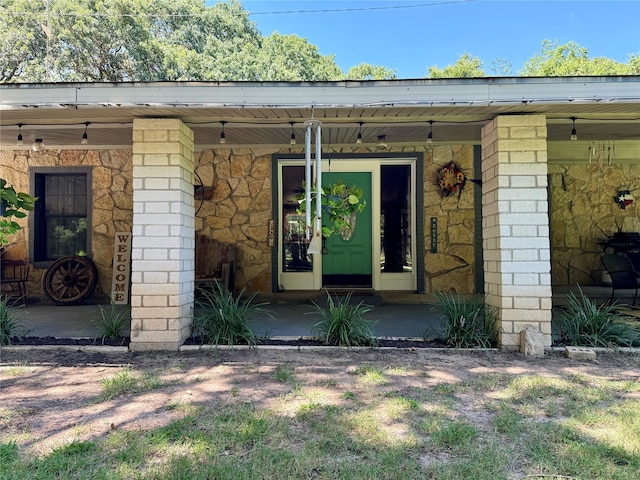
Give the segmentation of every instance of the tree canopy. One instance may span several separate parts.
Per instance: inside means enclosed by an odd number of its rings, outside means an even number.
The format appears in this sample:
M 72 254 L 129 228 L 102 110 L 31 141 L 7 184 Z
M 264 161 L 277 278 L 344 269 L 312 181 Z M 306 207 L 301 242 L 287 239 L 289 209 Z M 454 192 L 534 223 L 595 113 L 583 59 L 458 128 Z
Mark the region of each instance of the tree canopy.
M 203 0 L 4 0 L 0 4 L 0 82 L 102 82 L 184 80 L 219 81 L 308 81 L 397 79 L 396 69 L 361 62 L 350 68 L 345 74 L 336 63 L 334 55 L 322 55 L 317 46 L 296 35 L 283 35 L 276 32 L 264 37 L 239 0 L 225 0 L 208 7 Z M 573 42 L 561 45 L 545 40 L 540 51 L 527 61 L 519 76 L 602 75 L 640 74 L 640 55 L 631 55 L 627 64 L 602 57 L 589 58 L 587 49 Z M 465 78 L 486 76 L 482 60 L 465 52 L 452 64 L 444 67 L 430 66 L 427 70 L 427 78 Z M 496 75 L 512 75 L 510 61 L 503 59 L 494 59 L 490 68 Z

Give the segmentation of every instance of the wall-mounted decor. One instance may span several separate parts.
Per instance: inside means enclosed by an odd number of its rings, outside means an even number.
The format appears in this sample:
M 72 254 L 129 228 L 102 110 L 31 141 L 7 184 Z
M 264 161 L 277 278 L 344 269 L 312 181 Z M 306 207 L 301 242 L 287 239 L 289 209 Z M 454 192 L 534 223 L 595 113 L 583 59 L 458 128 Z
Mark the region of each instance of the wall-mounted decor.
M 621 208 L 621 209 L 625 209 L 629 206 L 634 202 L 634 198 L 630 191 L 631 190 L 619 190 L 618 195 L 614 198 Z
M 447 196 L 453 193 L 460 193 L 466 182 L 466 176 L 453 161 L 438 170 L 438 181 L 444 196 Z

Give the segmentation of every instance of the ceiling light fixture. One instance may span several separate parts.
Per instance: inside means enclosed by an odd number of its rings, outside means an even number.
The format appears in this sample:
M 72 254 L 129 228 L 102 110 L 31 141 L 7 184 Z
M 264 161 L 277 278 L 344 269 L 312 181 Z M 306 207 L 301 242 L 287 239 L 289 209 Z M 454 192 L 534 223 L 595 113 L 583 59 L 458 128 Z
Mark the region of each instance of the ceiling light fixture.
M 376 148 L 382 150 L 386 149 L 388 145 L 387 146 L 386 139 L 386 135 L 378 135 L 378 143 L 376 144 Z
M 21 129 L 23 125 L 21 122 L 19 125 L 18 123 L 19 133 L 17 139 L 17 144 L 18 146 L 22 146 L 24 144 L 23 140 L 23 136 L 21 130 Z
M 433 141 L 433 120 L 428 121 L 430 125 L 430 129 L 428 134 L 426 143 L 430 145 Z
M 577 135 L 577 131 L 575 125 L 576 117 L 571 117 L 571 119 L 573 123 L 573 128 L 572 128 L 570 140 L 575 141 L 578 139 Z
M 359 131 L 357 137 L 356 143 L 358 144 L 362 144 L 362 127 L 364 123 L 365 122 L 359 122 Z
M 37 139 L 39 138 L 35 139 L 32 145 L 32 150 L 35 152 L 40 152 L 45 150 L 45 145 L 43 139 Z
M 226 142 L 226 138 L 224 129 L 225 125 L 228 122 L 224 121 L 219 122 L 221 123 L 222 128 L 221 130 L 219 143 L 221 144 L 225 144 Z
M 293 128 L 294 130 L 294 122 L 292 121 L 290 122 L 289 122 L 291 126 L 291 130 L 290 143 L 291 145 L 295 145 L 297 142 L 296 143 L 296 138 Z
M 85 130 L 82 136 L 81 144 L 83 145 L 87 145 L 89 142 L 88 143 L 88 138 L 87 129 L 90 124 L 90 122 L 85 122 Z

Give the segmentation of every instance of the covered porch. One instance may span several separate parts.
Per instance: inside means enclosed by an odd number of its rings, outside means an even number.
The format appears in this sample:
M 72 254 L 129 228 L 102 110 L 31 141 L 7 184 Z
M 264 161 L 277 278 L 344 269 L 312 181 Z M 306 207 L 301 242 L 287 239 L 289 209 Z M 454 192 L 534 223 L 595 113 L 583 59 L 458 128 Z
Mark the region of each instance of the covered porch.
M 463 294 L 486 293 L 488 302 L 499 309 L 502 347 L 517 348 L 521 330 L 529 327 L 544 334 L 546 344 L 551 345 L 551 313 L 555 287 L 598 282 L 599 240 L 616 230 L 640 231 L 634 208 L 624 211 L 613 201 L 620 188 L 637 190 L 640 131 L 637 117 L 638 77 L 611 78 L 410 80 L 380 82 L 179 84 L 2 85 L 2 170 L 18 188 L 33 192 L 33 175 L 54 173 L 51 169 L 87 168 L 91 193 L 89 253 L 98 267 L 101 291 L 110 294 L 115 233 L 132 231 L 131 283 L 132 349 L 174 349 L 188 337 L 196 267 L 194 243 L 196 232 L 238 246 L 237 288 L 283 296 L 283 221 L 281 161 L 304 158 L 303 124 L 311 118 L 322 123 L 322 157 L 336 169 L 343 161 L 409 165 L 412 270 L 401 295 L 416 298 L 439 289 L 453 289 Z M 575 200 L 584 201 L 586 191 L 572 193 L 572 182 L 594 183 L 590 176 L 602 175 L 605 187 L 599 197 L 596 229 Z M 438 170 L 453 161 L 462 168 L 469 180 L 459 194 L 444 196 L 438 184 Z M 15 249 L 31 259 L 33 289 L 48 263 L 34 259 L 36 229 L 30 225 Z M 372 290 L 394 292 L 393 284 L 385 288 L 378 259 L 371 262 Z M 373 252 L 379 249 L 380 220 L 373 200 Z M 28 139 L 22 147 L 15 144 L 19 134 Z M 318 291 L 324 286 L 317 282 L 306 288 Z

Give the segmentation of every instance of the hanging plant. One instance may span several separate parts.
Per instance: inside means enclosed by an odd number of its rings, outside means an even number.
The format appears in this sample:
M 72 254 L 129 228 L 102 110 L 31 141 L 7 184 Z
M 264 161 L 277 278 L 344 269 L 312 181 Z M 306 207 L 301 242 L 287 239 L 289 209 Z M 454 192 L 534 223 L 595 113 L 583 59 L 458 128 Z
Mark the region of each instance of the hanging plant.
M 322 225 L 322 236 L 327 237 L 332 235 L 338 233 L 346 240 L 350 239 L 355 228 L 355 221 L 357 214 L 363 211 L 366 205 L 363 190 L 354 186 L 348 186 L 339 179 L 336 183 L 322 187 L 321 203 L 322 215 L 328 217 L 331 226 Z M 304 214 L 307 208 L 306 201 L 306 185 L 303 183 L 303 192 L 296 197 L 299 203 L 297 214 Z M 315 196 L 312 196 L 311 205 L 312 218 L 315 217 L 316 207 L 316 201 Z
M 438 181 L 445 197 L 453 193 L 459 193 L 465 185 L 466 177 L 462 171 L 461 171 L 453 161 L 438 170 Z

